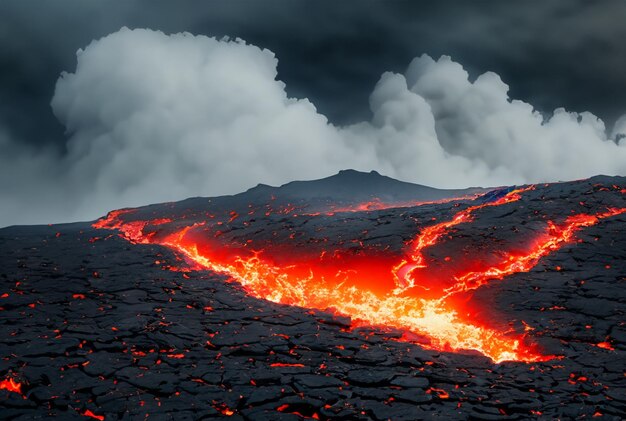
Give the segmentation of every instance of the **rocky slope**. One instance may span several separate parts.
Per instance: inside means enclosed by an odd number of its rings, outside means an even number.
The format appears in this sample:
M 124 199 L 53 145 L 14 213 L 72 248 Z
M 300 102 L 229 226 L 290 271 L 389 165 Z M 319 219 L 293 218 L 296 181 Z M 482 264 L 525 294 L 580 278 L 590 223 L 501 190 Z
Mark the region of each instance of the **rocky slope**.
M 0 411 L 4 419 L 37 419 L 55 416 L 65 419 L 201 419 L 227 416 L 233 419 L 408 419 L 622 419 L 626 417 L 626 288 L 626 213 L 607 211 L 626 208 L 626 178 L 606 177 L 520 189 L 498 189 L 477 197 L 483 191 L 440 191 L 398 182 L 378 175 L 348 171 L 321 181 L 291 183 L 278 189 L 262 185 L 239 195 L 150 206 L 110 216 L 94 228 L 90 223 L 0 229 Z M 425 276 L 398 276 L 424 284 L 402 289 L 400 296 L 413 300 L 456 286 L 463 274 L 504 267 L 503 257 L 522 258 L 546 242 L 545 253 L 502 276 L 488 275 L 447 299 L 457 310 L 458 320 L 507 338 L 521 338 L 539 356 L 532 361 L 493 361 L 482 348 L 460 349 L 438 342 L 435 327 L 410 330 L 401 322 L 371 327 L 360 318 L 314 300 L 315 294 L 273 296 L 256 284 L 231 281 L 252 272 L 241 272 L 234 266 L 216 273 L 167 239 L 193 226 L 189 239 L 216 241 L 226 266 L 234 253 L 244 257 L 247 243 L 278 269 L 307 264 L 306 270 L 321 270 L 345 261 L 356 265 L 358 255 L 381 264 L 423 255 Z M 567 224 L 580 215 L 590 215 L 561 242 Z M 415 242 L 431 231 L 439 236 L 419 250 Z M 311 299 L 311 307 L 290 305 L 297 297 Z M 322 255 L 323 268 L 312 267 L 310 256 Z M 362 288 L 375 288 L 354 278 L 341 279 Z M 397 297 L 393 292 L 378 292 L 378 296 Z M 329 249 L 336 258 L 324 257 Z

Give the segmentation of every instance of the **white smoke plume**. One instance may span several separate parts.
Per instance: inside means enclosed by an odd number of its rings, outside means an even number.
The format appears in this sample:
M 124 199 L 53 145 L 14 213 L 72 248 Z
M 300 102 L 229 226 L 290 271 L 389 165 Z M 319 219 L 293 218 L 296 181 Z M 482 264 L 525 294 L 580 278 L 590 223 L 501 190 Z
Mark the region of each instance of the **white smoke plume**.
M 508 98 L 508 87 L 496 73 L 487 72 L 473 81 L 460 64 L 445 56 L 435 60 L 426 55 L 413 59 L 404 74 L 384 73 L 370 96 L 372 120 L 345 127 L 334 126 L 306 99 L 288 98 L 284 84 L 277 80 L 277 59 L 272 52 L 238 40 L 216 39 L 187 33 L 168 35 L 153 30 L 121 30 L 78 50 L 76 71 L 60 76 L 52 102 L 53 111 L 68 130 L 67 154 L 61 157 L 51 152 L 25 150 L 1 132 L 0 226 L 21 223 L 40 223 L 94 219 L 111 209 L 186 198 L 235 193 L 260 183 L 276 185 L 296 179 L 313 179 L 330 175 L 341 169 L 375 170 L 398 179 L 439 187 L 483 186 L 576 179 L 599 174 L 626 175 L 626 115 L 610 130 L 592 113 L 574 113 L 559 109 L 546 118 L 529 104 Z

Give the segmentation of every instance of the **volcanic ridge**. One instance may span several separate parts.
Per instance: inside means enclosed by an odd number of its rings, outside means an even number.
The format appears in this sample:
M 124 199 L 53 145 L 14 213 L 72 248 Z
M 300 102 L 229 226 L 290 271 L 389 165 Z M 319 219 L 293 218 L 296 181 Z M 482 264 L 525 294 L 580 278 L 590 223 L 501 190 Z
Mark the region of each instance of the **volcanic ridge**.
M 377 420 L 474 419 L 626 419 L 626 178 L 601 176 L 570 182 L 481 189 L 443 190 L 402 182 L 378 174 L 347 170 L 321 180 L 292 182 L 279 187 L 260 185 L 238 195 L 203 198 L 117 210 L 93 222 L 39 226 L 17 226 L 0 229 L 0 327 L 0 411 L 3 419 L 40 419 L 54 416 L 66 419 L 203 419 L 225 417 L 244 420 L 313 419 Z

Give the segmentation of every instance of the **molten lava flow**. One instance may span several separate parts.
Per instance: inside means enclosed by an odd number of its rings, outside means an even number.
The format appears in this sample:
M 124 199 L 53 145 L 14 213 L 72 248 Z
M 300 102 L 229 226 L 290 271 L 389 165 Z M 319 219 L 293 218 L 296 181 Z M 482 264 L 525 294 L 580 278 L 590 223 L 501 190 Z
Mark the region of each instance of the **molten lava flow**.
M 172 219 L 163 218 L 146 221 L 139 221 L 123 222 L 119 217 L 126 214 L 132 213 L 134 209 L 123 209 L 121 210 L 116 210 L 109 213 L 106 219 L 102 219 L 91 225 L 95 228 L 117 229 L 124 233 L 124 237 L 134 243 L 150 243 L 150 235 L 144 234 L 143 230 L 148 224 L 153 226 L 171 223 Z
M 533 189 L 534 185 L 525 188 L 513 190 L 497 200 L 470 207 L 458 213 L 449 221 L 444 222 L 427 227 L 423 230 L 412 243 L 411 252 L 407 259 L 401 261 L 394 269 L 394 274 L 397 284 L 396 294 L 400 293 L 408 288 L 414 287 L 415 283 L 411 276 L 413 271 L 417 269 L 421 269 L 426 267 L 422 253 L 425 248 L 435 245 L 449 228 L 464 223 L 472 222 L 472 214 L 477 210 L 490 206 L 497 206 L 516 201 L 521 199 L 521 193 Z
M 526 272 L 538 264 L 541 258 L 571 242 L 576 231 L 595 224 L 605 218 L 626 212 L 626 209 L 612 209 L 596 215 L 582 214 L 571 216 L 561 223 L 549 222 L 545 231 L 525 249 L 492 256 L 489 262 L 476 261 L 470 266 L 459 264 L 446 271 L 430 267 L 423 250 L 442 242 L 451 227 L 474 221 L 476 211 L 486 207 L 499 206 L 517 201 L 533 186 L 515 190 L 457 212 L 451 219 L 424 228 L 408 246 L 404 256 L 398 256 L 389 252 L 362 247 L 355 253 L 343 249 L 316 251 L 301 249 L 295 250 L 288 245 L 269 243 L 255 251 L 249 245 L 250 239 L 245 244 L 223 243 L 221 231 L 214 230 L 225 222 L 203 222 L 158 232 L 152 227 L 167 224 L 170 220 L 124 221 L 133 210 L 114 211 L 93 225 L 97 228 L 118 229 L 130 242 L 162 244 L 180 252 L 196 265 L 194 269 L 208 269 L 225 274 L 242 284 L 250 295 L 283 304 L 334 311 L 352 317 L 353 326 L 386 326 L 418 334 L 429 339 L 428 347 L 445 351 L 475 350 L 498 362 L 507 360 L 526 361 L 541 361 L 551 358 L 542 354 L 521 335 L 513 335 L 494 327 L 485 326 L 461 314 L 454 298 L 494 280 L 498 280 L 515 273 Z M 239 214 L 231 211 L 224 217 L 232 222 Z
M 605 212 L 595 215 L 580 214 L 568 217 L 563 224 L 556 225 L 552 221 L 548 221 L 548 231 L 535 241 L 531 250 L 524 254 L 507 254 L 499 265 L 488 267 L 481 271 L 469 272 L 455 278 L 456 284 L 446 290 L 446 297 L 452 294 L 475 289 L 493 280 L 498 280 L 515 273 L 526 272 L 535 267 L 541 258 L 559 249 L 564 243 L 568 243 L 573 240 L 575 232 L 582 228 L 594 225 L 602 219 L 625 213 L 626 209 L 612 208 Z

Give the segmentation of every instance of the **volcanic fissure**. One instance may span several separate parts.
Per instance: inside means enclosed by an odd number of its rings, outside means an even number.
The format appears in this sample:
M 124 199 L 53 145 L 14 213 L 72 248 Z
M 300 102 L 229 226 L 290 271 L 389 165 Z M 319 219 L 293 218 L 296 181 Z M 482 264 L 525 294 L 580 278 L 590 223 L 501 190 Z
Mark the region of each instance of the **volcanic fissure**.
M 557 221 L 544 221 L 543 231 L 534 238 L 521 240 L 518 247 L 468 259 L 460 256 L 446 256 L 441 262 L 428 255 L 429 248 L 454 240 L 448 233 L 455 227 L 475 221 L 483 208 L 501 206 L 520 200 L 534 186 L 529 186 L 483 195 L 472 200 L 459 199 L 457 205 L 461 208 L 451 218 L 425 226 L 406 244 L 401 254 L 365 246 L 351 252 L 338 248 L 319 251 L 293 247 L 278 242 L 260 245 L 250 239 L 243 242 L 222 241 L 221 230 L 240 216 L 232 210 L 222 219 L 209 214 L 204 221 L 186 224 L 167 218 L 126 221 L 136 210 L 126 209 L 113 211 L 93 224 L 93 228 L 119 230 L 121 236 L 132 243 L 162 245 L 172 249 L 185 257 L 189 264 L 185 270 L 210 270 L 224 274 L 243 285 L 250 295 L 277 303 L 326 310 L 351 317 L 353 327 L 376 326 L 398 329 L 427 338 L 426 347 L 446 351 L 475 350 L 497 362 L 508 361 L 532 362 L 549 360 L 555 356 L 546 355 L 523 334 L 515 334 L 475 319 L 463 307 L 466 295 L 490 283 L 501 281 L 514 274 L 529 271 L 539 264 L 542 258 L 576 241 L 576 233 L 603 220 L 626 212 L 626 208 L 610 208 L 595 214 L 576 213 Z M 372 207 L 362 203 L 332 212 L 369 212 Z M 316 217 L 320 214 L 297 214 L 297 208 L 283 211 L 287 218 Z M 376 203 L 375 209 L 398 207 L 400 205 Z M 411 334 L 402 337 L 410 341 Z

